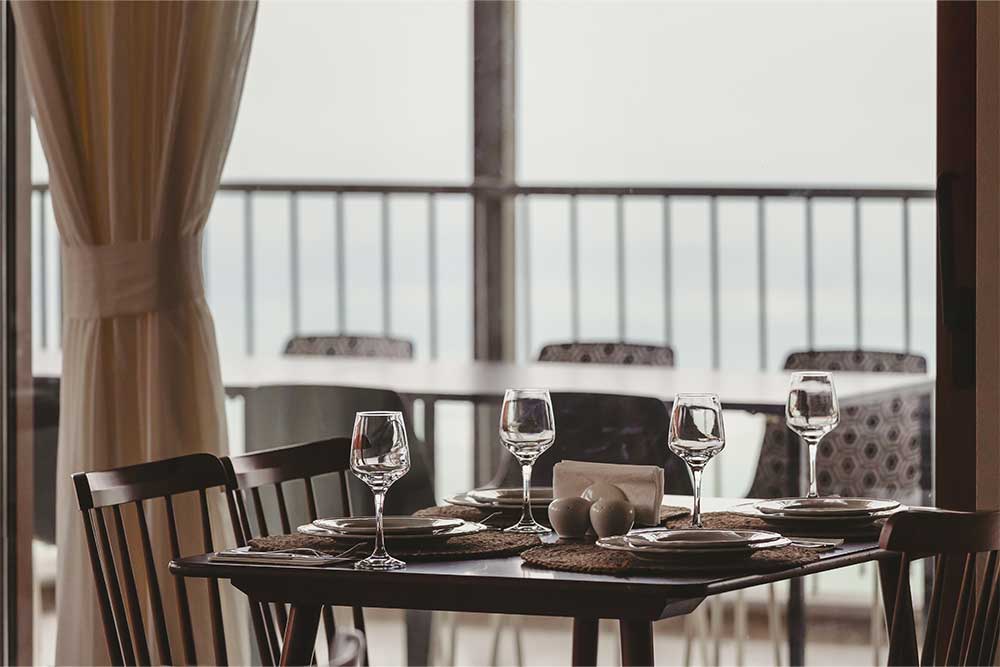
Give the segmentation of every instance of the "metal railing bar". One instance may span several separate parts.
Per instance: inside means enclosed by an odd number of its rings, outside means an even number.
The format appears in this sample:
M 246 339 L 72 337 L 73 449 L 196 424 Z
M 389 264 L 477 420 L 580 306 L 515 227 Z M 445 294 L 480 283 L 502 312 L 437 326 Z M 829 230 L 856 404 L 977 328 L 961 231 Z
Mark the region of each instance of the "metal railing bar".
M 381 264 L 382 282 L 382 318 L 384 335 L 389 336 L 392 329 L 391 314 L 392 306 L 391 263 L 391 239 L 389 193 L 381 193 L 381 206 L 382 258 Z
M 721 360 L 720 317 L 719 239 L 718 218 L 718 203 L 716 197 L 710 197 L 709 202 L 709 233 L 711 308 L 711 357 L 713 369 L 719 369 Z
M 295 336 L 301 333 L 301 304 L 300 281 L 300 241 L 298 191 L 291 191 L 289 195 L 289 234 L 290 308 L 292 335 Z
M 346 333 L 346 259 L 343 197 L 342 193 L 336 193 L 334 203 L 334 225 L 336 269 L 337 317 L 337 325 L 341 334 Z
M 254 326 L 254 265 L 253 252 L 254 248 L 253 233 L 253 212 L 252 191 L 244 191 L 244 284 L 245 336 L 245 347 L 248 355 L 253 355 L 255 351 Z
M 578 201 L 576 195 L 571 195 L 569 199 L 569 235 L 570 239 L 569 248 L 570 305 L 571 313 L 571 339 L 575 341 L 579 340 L 580 332 L 580 304 L 579 281 L 579 254 L 580 250 L 578 228 Z
M 909 199 L 903 197 L 902 202 L 902 260 L 903 282 L 903 307 L 904 313 L 903 318 L 904 350 L 910 353 L 912 346 L 912 328 L 911 295 L 910 236 L 910 220 Z
M 521 195 L 638 196 L 744 197 L 835 198 L 851 198 L 855 197 L 897 199 L 904 197 L 913 198 L 934 198 L 934 188 L 887 188 L 856 186 L 835 187 L 829 186 L 769 186 L 763 187 L 748 185 L 680 185 L 660 186 L 656 185 L 636 186 L 538 184 L 494 184 L 482 181 L 476 184 L 396 183 L 257 182 L 235 182 L 221 184 L 220 190 L 244 191 L 249 190 L 261 192 L 297 190 L 303 192 L 383 193 L 400 194 L 404 193 L 473 194 L 488 196 Z
M 40 296 L 40 337 L 42 349 L 48 349 L 49 345 L 48 322 L 48 280 L 47 271 L 48 265 L 47 258 L 48 252 L 47 243 L 47 216 L 46 207 L 47 191 L 42 191 L 39 195 L 39 237 L 40 259 L 39 284 Z
M 784 185 L 780 186 L 724 185 L 681 185 L 661 186 L 649 185 L 635 186 L 532 184 L 507 185 L 484 182 L 473 184 L 411 183 L 351 183 L 308 181 L 234 181 L 220 184 L 219 191 L 248 192 L 286 192 L 292 190 L 303 192 L 399 194 L 405 193 L 420 194 L 473 194 L 491 196 L 517 195 L 680 196 L 705 197 L 830 198 L 930 199 L 935 197 L 935 189 L 915 187 L 905 188 L 893 187 Z M 48 184 L 39 183 L 32 186 L 35 191 L 48 190 Z
M 626 337 L 627 322 L 626 303 L 625 231 L 624 220 L 624 199 L 622 195 L 617 195 L 615 201 L 615 214 L 617 293 L 618 327 L 618 339 L 624 341 Z
M 765 371 L 768 366 L 767 309 L 767 284 L 766 241 L 767 234 L 766 225 L 766 205 L 765 198 L 759 197 L 757 201 L 757 213 L 756 217 L 757 229 L 758 261 L 758 324 L 759 362 L 760 370 Z
M 811 350 L 815 348 L 815 286 L 814 263 L 814 236 L 813 203 L 811 197 L 806 197 L 805 202 L 805 258 L 806 280 L 806 327 L 807 347 Z
M 856 349 L 862 349 L 863 327 L 863 313 L 862 254 L 861 221 L 860 199 L 855 198 L 853 205 L 853 223 L 854 245 L 853 249 L 855 326 L 854 336 Z
M 428 262 L 429 322 L 429 347 L 431 359 L 437 359 L 438 355 L 438 288 L 437 265 L 437 227 L 436 194 L 432 193 L 427 196 L 428 214 L 428 236 L 427 241 L 428 247 L 427 258 Z
M 667 345 L 673 345 L 673 295 L 672 272 L 672 234 L 671 201 L 669 196 L 662 197 L 663 249 L 664 310 L 664 338 Z
M 532 328 L 531 329 L 532 313 L 531 270 L 530 214 L 529 198 L 524 196 L 520 198 L 521 208 L 521 228 L 518 235 L 522 240 L 522 250 L 521 255 L 524 259 L 524 265 L 522 274 L 524 279 L 524 287 L 523 296 L 524 300 L 525 342 L 527 356 L 532 357 L 533 353 Z

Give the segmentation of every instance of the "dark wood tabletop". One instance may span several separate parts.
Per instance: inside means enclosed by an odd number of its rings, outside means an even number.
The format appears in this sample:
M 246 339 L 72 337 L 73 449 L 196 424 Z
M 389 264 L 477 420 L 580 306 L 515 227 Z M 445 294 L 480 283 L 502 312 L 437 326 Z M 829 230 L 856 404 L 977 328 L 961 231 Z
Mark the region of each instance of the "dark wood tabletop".
M 652 664 L 652 621 L 688 613 L 708 596 L 876 560 L 888 560 L 892 555 L 879 549 L 876 541 L 848 543 L 820 554 L 820 560 L 767 573 L 660 576 L 614 576 L 554 571 L 527 566 L 517 557 L 438 562 L 411 563 L 403 570 L 388 572 L 359 571 L 348 565 L 323 568 L 297 568 L 249 564 L 222 564 L 209 561 L 207 554 L 184 558 L 170 563 L 170 571 L 178 576 L 227 579 L 254 600 L 290 603 L 294 612 L 288 626 L 282 664 L 308 664 L 322 604 L 332 605 L 559 616 L 576 618 L 575 630 L 585 630 L 599 618 L 620 619 L 623 643 L 623 664 Z M 591 642 L 582 632 L 574 632 L 574 664 L 591 664 L 596 656 L 596 632 Z M 707 511 L 733 506 L 737 501 L 705 498 Z M 682 505 L 685 497 L 668 496 L 668 502 Z

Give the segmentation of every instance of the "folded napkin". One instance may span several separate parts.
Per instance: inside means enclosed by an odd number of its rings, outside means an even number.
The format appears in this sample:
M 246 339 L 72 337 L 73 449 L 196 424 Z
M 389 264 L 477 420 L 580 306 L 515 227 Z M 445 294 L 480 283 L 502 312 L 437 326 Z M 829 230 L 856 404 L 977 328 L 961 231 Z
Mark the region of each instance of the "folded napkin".
M 664 492 L 664 472 L 661 467 L 649 465 L 611 464 L 566 460 L 555 464 L 553 471 L 553 497 L 558 498 L 580 495 L 588 486 L 599 481 L 613 484 L 622 490 L 630 503 L 634 506 L 636 524 L 654 526 L 659 524 L 660 510 Z

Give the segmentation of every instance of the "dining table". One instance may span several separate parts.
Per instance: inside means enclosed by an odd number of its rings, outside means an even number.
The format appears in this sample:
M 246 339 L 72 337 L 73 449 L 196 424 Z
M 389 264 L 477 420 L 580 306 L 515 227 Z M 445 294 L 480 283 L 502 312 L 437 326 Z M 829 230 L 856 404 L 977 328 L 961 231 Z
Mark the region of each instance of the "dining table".
M 572 656 L 573 665 L 594 665 L 597 659 L 598 619 L 613 619 L 619 622 L 622 665 L 654 665 L 653 624 L 659 620 L 689 614 L 709 597 L 777 581 L 796 580 L 808 575 L 874 561 L 878 564 L 884 600 L 895 601 L 900 565 L 899 555 L 881 549 L 875 536 L 851 540 L 820 553 L 817 560 L 765 572 L 700 573 L 696 571 L 635 576 L 621 576 L 542 569 L 526 564 L 520 556 L 411 563 L 401 570 L 381 572 L 355 569 L 350 563 L 312 568 L 257 564 L 220 563 L 203 554 L 172 560 L 168 569 L 175 576 L 227 580 L 254 601 L 286 604 L 290 607 L 280 661 L 282 665 L 308 665 L 312 659 L 322 607 L 327 605 L 568 617 L 573 619 Z M 749 501 L 743 499 L 704 497 L 702 506 L 706 512 L 724 511 Z M 667 495 L 663 503 L 682 506 L 690 502 L 690 496 Z M 911 615 L 913 610 L 884 604 L 888 622 L 894 612 Z

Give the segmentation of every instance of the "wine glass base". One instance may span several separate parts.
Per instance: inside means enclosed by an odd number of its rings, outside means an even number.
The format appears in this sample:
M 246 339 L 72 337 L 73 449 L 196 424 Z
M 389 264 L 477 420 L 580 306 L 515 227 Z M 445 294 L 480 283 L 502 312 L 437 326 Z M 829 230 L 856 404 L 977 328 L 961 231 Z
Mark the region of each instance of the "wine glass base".
M 527 534 L 546 534 L 552 532 L 551 529 L 535 522 L 520 522 L 512 526 L 505 528 L 503 532 Z
M 376 570 L 381 571 L 402 569 L 406 567 L 406 563 L 391 556 L 387 556 L 379 557 L 371 556 L 354 564 L 355 569 L 368 570 Z

